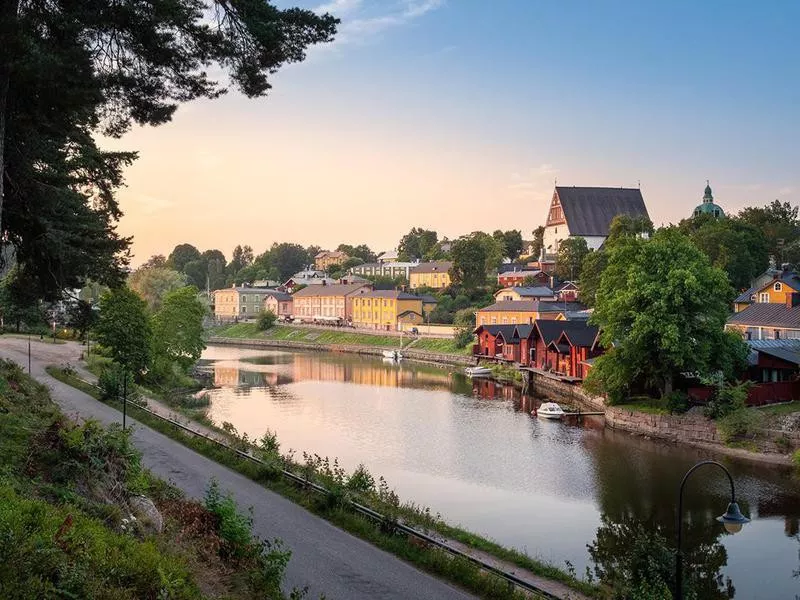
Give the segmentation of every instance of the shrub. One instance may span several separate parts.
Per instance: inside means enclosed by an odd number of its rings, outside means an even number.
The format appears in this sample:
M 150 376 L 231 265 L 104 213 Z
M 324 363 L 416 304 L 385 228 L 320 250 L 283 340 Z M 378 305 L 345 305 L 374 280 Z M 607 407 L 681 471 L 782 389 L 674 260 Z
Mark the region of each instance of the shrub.
M 234 500 L 230 494 L 223 495 L 216 481 L 212 479 L 205 493 L 204 504 L 207 509 L 218 518 L 217 526 L 219 535 L 225 543 L 221 550 L 223 554 L 237 558 L 244 558 L 253 555 L 252 517 L 240 513 Z
M 277 315 L 269 310 L 259 312 L 257 323 L 257 326 L 260 331 L 265 331 L 273 327 L 277 318 Z
M 725 383 L 716 390 L 713 396 L 706 406 L 704 413 L 708 418 L 718 419 L 740 410 L 746 406 L 746 402 L 749 390 L 752 384 L 748 381 L 737 384 L 733 384 Z
M 757 411 L 753 409 L 744 408 L 740 408 L 718 419 L 717 426 L 721 439 L 726 443 L 740 436 L 754 436 L 761 425 L 763 416 Z
M 794 464 L 796 467 L 800 468 L 800 449 L 799 449 L 794 452 L 792 456 L 792 460 Z
M 689 408 L 689 403 L 688 396 L 686 393 L 679 391 L 674 391 L 664 397 L 667 410 L 672 414 L 681 414 L 686 412 Z
M 455 344 L 457 348 L 464 348 L 474 341 L 474 336 L 471 329 L 465 327 L 461 327 L 456 330 L 454 336 Z
M 130 371 L 124 369 L 116 363 L 113 363 L 104 367 L 100 374 L 98 381 L 98 386 L 100 389 L 101 399 L 106 400 L 121 400 L 124 392 L 126 392 L 128 400 L 135 401 L 138 397 L 136 391 L 133 375 Z

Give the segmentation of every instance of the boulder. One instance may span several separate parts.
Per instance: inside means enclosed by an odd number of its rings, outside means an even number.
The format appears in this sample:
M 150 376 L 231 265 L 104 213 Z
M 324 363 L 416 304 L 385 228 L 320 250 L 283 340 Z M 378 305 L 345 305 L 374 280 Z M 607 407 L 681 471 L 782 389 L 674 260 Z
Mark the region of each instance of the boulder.
M 152 501 L 148 498 L 144 496 L 132 496 L 128 501 L 132 515 L 135 516 L 144 533 L 149 534 L 157 534 L 163 532 L 163 517 Z

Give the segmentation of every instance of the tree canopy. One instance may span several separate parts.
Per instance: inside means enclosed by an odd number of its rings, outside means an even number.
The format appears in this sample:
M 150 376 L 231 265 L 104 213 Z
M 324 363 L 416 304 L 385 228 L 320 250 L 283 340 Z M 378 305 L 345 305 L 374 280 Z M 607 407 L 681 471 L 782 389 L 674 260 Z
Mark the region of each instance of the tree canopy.
M 486 285 L 486 264 L 488 259 L 487 246 L 481 238 L 474 235 L 463 236 L 453 243 L 452 251 L 453 265 L 450 271 L 451 280 L 455 283 L 469 289 Z
M 782 203 L 778 200 L 774 200 L 771 204 L 761 207 L 746 207 L 738 214 L 738 219 L 756 227 L 764 234 L 767 242 L 769 254 L 775 257 L 775 261 L 784 261 L 783 250 L 800 239 L 800 221 L 798 221 L 798 207 L 786 202 Z
M 531 256 L 538 259 L 542 248 L 544 244 L 544 236 L 545 226 L 538 226 L 533 232 L 533 240 L 532 238 L 533 245 L 532 249 Z
M 366 263 L 374 262 L 377 259 L 375 253 L 365 244 L 354 246 L 346 244 L 341 244 L 337 247 L 337 251 L 343 252 L 351 258 L 358 258 L 361 262 Z M 309 255 L 312 259 L 315 255 Z
M 153 344 L 153 358 L 156 371 L 165 372 L 175 363 L 184 372 L 188 371 L 200 356 L 205 346 L 203 339 L 203 319 L 207 311 L 198 298 L 198 290 L 192 286 L 187 286 L 166 294 L 161 308 L 152 316 Z
M 560 242 L 556 263 L 556 274 L 560 279 L 565 280 L 574 281 L 580 277 L 584 261 L 589 253 L 589 247 L 584 237 L 570 237 Z
M 164 297 L 171 292 L 186 286 L 187 280 L 185 275 L 174 270 L 164 267 L 158 267 L 148 268 L 142 267 L 131 273 L 128 279 L 128 286 L 144 300 L 151 311 L 156 311 L 160 309 Z
M 503 257 L 507 258 L 513 262 L 522 254 L 523 248 L 523 242 L 522 235 L 520 230 L 510 230 L 506 231 L 496 230 L 492 236 L 502 247 Z
M 429 252 L 433 251 L 438 241 L 438 234 L 436 231 L 413 227 L 409 232 L 402 237 L 398 245 L 398 256 L 401 261 L 422 260 Z
M 270 88 L 270 76 L 287 63 L 302 61 L 309 46 L 331 40 L 338 22 L 334 17 L 296 8 L 278 8 L 265 0 L 212 0 L 209 4 L 195 0 L 154 0 L 143 4 L 134 0 L 87 0 L 80 2 L 9 0 L 0 2 L 0 149 L 0 234 L 14 248 L 17 262 L 27 284 L 45 296 L 56 298 L 64 288 L 77 287 L 90 276 L 102 284 L 119 285 L 123 280 L 130 242 L 115 231 L 121 213 L 114 194 L 123 181 L 122 170 L 136 158 L 135 152 L 102 152 L 93 140 L 96 132 L 118 137 L 134 124 L 159 125 L 170 121 L 179 103 L 199 98 L 216 98 L 227 89 L 208 75 L 212 67 L 221 67 L 232 85 L 250 98 L 266 94 Z
M 152 332 L 145 302 L 128 287 L 120 287 L 109 292 L 100 299 L 100 317 L 95 329 L 98 341 L 110 351 L 114 361 L 136 375 L 140 374 L 150 365 Z
M 680 231 L 670 228 L 657 231 L 650 240 L 634 237 L 624 237 L 608 248 L 608 263 L 602 275 L 592 321 L 601 328 L 601 342 L 608 351 L 597 360 L 586 381 L 589 390 L 608 393 L 611 401 L 618 401 L 633 388 L 640 391 L 658 390 L 662 395 L 670 393 L 681 372 L 697 372 L 708 375 L 720 371 L 729 379 L 746 364 L 747 348 L 739 336 L 723 331 L 734 293 L 724 272 L 711 264 L 708 258 Z

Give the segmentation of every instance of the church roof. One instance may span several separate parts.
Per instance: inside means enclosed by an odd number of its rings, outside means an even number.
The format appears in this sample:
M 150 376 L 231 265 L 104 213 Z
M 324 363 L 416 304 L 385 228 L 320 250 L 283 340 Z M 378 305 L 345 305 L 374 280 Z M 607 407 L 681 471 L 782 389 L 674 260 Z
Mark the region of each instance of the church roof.
M 626 188 L 576 187 L 557 186 L 556 191 L 571 235 L 580 236 L 608 236 L 611 221 L 618 215 L 627 215 L 633 217 L 649 217 L 640 189 Z
M 698 216 L 704 214 L 708 214 L 718 218 L 725 217 L 724 210 L 719 205 L 715 205 L 712 190 L 708 181 L 704 191 L 703 201 L 702 204 L 698 205 L 693 212 L 693 216 Z

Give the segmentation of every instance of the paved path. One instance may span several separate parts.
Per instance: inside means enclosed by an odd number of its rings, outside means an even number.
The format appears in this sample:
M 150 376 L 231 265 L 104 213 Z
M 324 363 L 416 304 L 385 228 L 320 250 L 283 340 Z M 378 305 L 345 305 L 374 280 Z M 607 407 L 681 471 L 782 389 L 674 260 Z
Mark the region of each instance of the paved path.
M 341 530 L 279 495 L 204 457 L 163 435 L 130 419 L 136 426 L 133 437 L 135 445 L 142 452 L 144 464 L 156 474 L 170 480 L 190 497 L 202 498 L 208 479 L 215 476 L 222 488 L 230 490 L 241 508 L 253 507 L 255 533 L 265 539 L 281 538 L 292 551 L 292 557 L 286 572 L 286 588 L 309 586 L 309 600 L 317 599 L 322 593 L 330 600 L 467 600 L 472 596 L 418 570 L 395 557 Z M 67 414 L 94 418 L 104 423 L 120 422 L 120 412 L 50 377 L 44 370 L 47 365 L 69 363 L 77 366 L 82 347 L 74 343 L 58 345 L 46 344 L 34 339 L 32 343 L 32 375 L 52 388 L 54 398 Z M 8 358 L 27 368 L 27 340 L 2 336 L 0 340 L 0 357 Z

